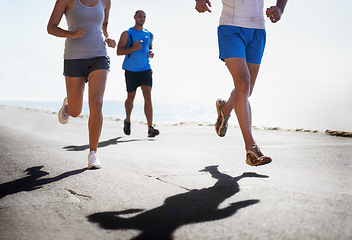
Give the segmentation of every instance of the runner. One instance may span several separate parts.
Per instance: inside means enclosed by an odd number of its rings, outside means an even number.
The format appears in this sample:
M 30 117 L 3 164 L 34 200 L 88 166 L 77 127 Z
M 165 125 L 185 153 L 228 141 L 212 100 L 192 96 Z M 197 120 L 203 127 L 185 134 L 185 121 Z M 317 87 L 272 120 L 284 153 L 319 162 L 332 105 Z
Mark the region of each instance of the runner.
M 97 155 L 97 149 L 103 123 L 102 106 L 107 76 L 110 68 L 110 61 L 106 49 L 106 44 L 110 47 L 115 48 L 116 42 L 109 37 L 107 30 L 111 0 L 57 0 L 53 11 L 47 26 L 48 33 L 57 37 L 61 37 L 66 38 L 64 58 L 64 74 L 66 82 L 67 97 L 63 100 L 63 105 L 58 114 L 60 123 L 65 124 L 68 122 L 69 116 L 76 117 L 80 115 L 83 103 L 83 95 L 86 81 L 88 84 L 89 108 L 90 112 L 88 125 L 89 131 L 89 140 L 90 152 L 88 156 L 88 169 L 102 168 Z M 68 31 L 58 27 L 63 15 L 65 15 L 68 27 Z
M 159 131 L 153 127 L 153 110 L 151 94 L 152 86 L 152 70 L 149 62 L 149 58 L 153 58 L 154 54 L 152 50 L 152 43 L 154 38 L 153 34 L 143 27 L 146 19 L 145 11 L 139 10 L 134 14 L 135 26 L 123 32 L 119 41 L 117 48 L 117 55 L 126 55 L 122 67 L 125 71 L 126 86 L 127 92 L 127 98 L 125 102 L 126 118 L 124 121 L 124 126 L 123 130 L 126 135 L 130 135 L 131 131 L 131 114 L 136 93 L 138 87 L 141 87 L 143 94 L 145 103 L 144 108 L 144 112 L 147 120 L 148 128 L 148 137 L 154 137 L 159 135 Z
M 266 42 L 266 35 L 264 21 L 264 0 L 222 0 L 223 8 L 218 29 L 219 54 L 219 58 L 224 61 L 232 76 L 235 87 L 232 91 L 228 100 L 217 99 L 216 105 L 218 116 L 215 126 L 216 133 L 221 137 L 225 136 L 228 124 L 228 120 L 233 109 L 235 110 L 244 140 L 246 152 L 246 163 L 252 166 L 265 165 L 273 160 L 269 157 L 264 155 L 259 148 L 254 139 L 251 131 L 252 125 L 251 108 L 248 99 L 252 93 L 258 73 Z M 287 0 L 277 0 L 277 4 L 267 9 L 266 12 L 267 17 L 274 23 L 280 20 L 287 2 Z M 201 13 L 210 12 L 211 4 L 209 0 L 196 0 L 196 10 Z

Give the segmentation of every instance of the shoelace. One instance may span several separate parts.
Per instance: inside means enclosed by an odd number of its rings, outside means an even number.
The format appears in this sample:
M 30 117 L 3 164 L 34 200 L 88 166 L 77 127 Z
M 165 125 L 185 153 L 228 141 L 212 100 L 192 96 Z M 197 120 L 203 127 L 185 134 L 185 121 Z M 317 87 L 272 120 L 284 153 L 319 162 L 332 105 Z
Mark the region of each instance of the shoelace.
M 253 145 L 251 149 L 250 148 L 250 152 L 251 152 L 259 159 L 265 156 L 261 153 L 261 152 L 258 146 L 257 145 Z

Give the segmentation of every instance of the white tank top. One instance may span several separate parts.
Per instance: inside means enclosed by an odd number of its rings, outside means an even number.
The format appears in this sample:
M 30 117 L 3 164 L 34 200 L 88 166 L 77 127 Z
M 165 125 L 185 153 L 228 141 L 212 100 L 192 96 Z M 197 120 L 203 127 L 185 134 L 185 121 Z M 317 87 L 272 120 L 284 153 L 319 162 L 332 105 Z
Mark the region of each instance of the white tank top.
M 227 25 L 259 29 L 265 29 L 264 14 L 264 0 L 222 0 L 223 6 L 223 10 L 220 19 L 220 25 Z

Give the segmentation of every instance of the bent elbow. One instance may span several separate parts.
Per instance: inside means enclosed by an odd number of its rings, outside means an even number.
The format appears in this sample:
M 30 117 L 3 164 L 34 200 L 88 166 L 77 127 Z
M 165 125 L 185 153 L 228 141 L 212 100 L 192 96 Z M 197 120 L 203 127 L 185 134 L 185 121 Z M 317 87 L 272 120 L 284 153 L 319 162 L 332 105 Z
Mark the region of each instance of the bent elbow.
M 51 35 L 52 35 L 52 26 L 51 25 L 47 25 L 47 33 Z

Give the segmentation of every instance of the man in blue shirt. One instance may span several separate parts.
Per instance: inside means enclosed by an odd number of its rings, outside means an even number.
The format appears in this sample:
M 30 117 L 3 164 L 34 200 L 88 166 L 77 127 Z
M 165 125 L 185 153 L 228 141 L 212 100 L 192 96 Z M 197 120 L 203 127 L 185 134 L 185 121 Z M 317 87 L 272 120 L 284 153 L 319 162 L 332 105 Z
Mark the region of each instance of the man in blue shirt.
M 125 59 L 122 67 L 125 71 L 126 87 L 128 95 L 125 102 L 126 118 L 124 121 L 124 126 L 123 130 L 126 135 L 130 135 L 131 131 L 131 114 L 136 93 L 137 88 L 140 86 L 142 90 L 145 102 L 144 109 L 148 125 L 148 137 L 154 137 L 159 134 L 159 131 L 152 126 L 153 118 L 153 110 L 151 97 L 152 83 L 152 70 L 149 62 L 149 58 L 153 58 L 154 54 L 152 48 L 153 34 L 147 30 L 143 28 L 146 18 L 145 11 L 139 10 L 134 14 L 135 26 L 130 28 L 126 31 L 123 32 L 120 38 L 117 49 L 117 55 L 125 55 Z

